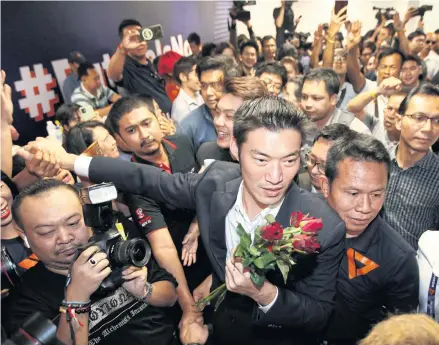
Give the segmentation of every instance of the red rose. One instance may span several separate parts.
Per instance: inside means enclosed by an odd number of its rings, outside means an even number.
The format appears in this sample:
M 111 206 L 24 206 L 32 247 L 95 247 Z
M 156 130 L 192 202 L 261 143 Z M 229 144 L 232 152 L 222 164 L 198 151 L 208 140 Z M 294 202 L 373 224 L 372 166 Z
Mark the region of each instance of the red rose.
M 273 222 L 275 223 L 268 224 L 262 227 L 261 230 L 261 235 L 264 240 L 269 241 L 279 240 L 282 239 L 283 234 L 283 230 L 282 225 L 277 222 Z
M 298 235 L 294 236 L 292 245 L 294 249 L 298 250 L 303 251 L 309 254 L 316 253 L 320 246 L 316 238 L 316 237 L 303 234 Z
M 300 225 L 303 232 L 310 234 L 315 234 L 323 228 L 323 223 L 321 218 L 317 218 L 319 219 L 314 219 L 303 221 L 302 221 Z
M 295 227 L 295 228 L 299 227 L 300 222 L 302 221 L 305 216 L 302 212 L 292 212 L 290 216 L 290 226 Z
M 270 246 L 269 244 L 267 248 L 269 252 L 272 252 L 273 250 L 273 246 L 271 243 Z

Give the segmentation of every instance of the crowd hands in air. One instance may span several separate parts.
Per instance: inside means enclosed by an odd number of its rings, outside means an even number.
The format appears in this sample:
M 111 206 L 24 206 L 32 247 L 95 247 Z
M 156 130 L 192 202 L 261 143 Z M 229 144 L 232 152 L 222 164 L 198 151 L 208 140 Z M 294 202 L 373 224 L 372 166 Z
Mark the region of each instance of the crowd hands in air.
M 419 14 L 411 7 L 402 19 L 396 11 L 391 20 L 383 16 L 375 28 L 366 33 L 360 21 L 350 22 L 347 8 L 332 13 L 329 25 L 318 24 L 312 45 L 300 31 L 301 17 L 295 19 L 291 3 L 283 0 L 273 14 L 276 36 L 256 37 L 249 19 L 244 21 L 250 37 L 235 34 L 240 11 L 230 10 L 230 42 L 204 44 L 195 32 L 187 37 L 193 54 L 187 58 L 170 51 L 153 62 L 146 58 L 147 42 L 140 40 L 141 23 L 131 19 L 122 21 L 118 31 L 121 41 L 111 59 L 106 76 L 116 82 L 117 91 L 102 85 L 93 66 L 77 51 L 68 56 L 74 76 L 62 90 L 66 99 L 55 115 L 62 131 L 62 142 L 54 137 L 38 138 L 19 147 L 12 144 L 19 136 L 13 125 L 13 103 L 4 71 L 1 76 L 2 186 L 2 244 L 17 267 L 20 283 L 2 290 L 2 328 L 10 336 L 32 312 L 38 311 L 57 324 L 57 338 L 65 344 L 180 344 L 241 344 L 246 341 L 256 344 L 439 344 L 438 303 L 435 297 L 439 237 L 439 159 L 437 152 L 439 129 L 439 32 L 424 33 L 421 19 L 415 32 L 406 35 L 405 25 Z M 291 225 L 292 211 L 322 220 L 317 253 L 294 256 L 295 263 L 285 282 L 278 268 L 267 274 L 262 284 L 255 284 L 250 262 L 236 258 L 234 249 L 243 242 L 236 232 L 238 225 L 253 238 L 269 217 L 285 228 Z M 128 239 L 145 238 L 153 254 L 144 266 L 125 265 L 114 289 L 102 291 L 103 284 L 117 269 L 113 259 L 96 244 L 78 252 L 94 235 L 85 218 L 79 191 L 104 182 L 113 182 L 119 195 L 111 202 L 113 215 Z M 213 303 L 195 304 L 225 282 L 228 293 L 216 311 Z M 83 108 L 94 108 L 85 120 Z M 339 32 L 345 27 L 346 38 Z

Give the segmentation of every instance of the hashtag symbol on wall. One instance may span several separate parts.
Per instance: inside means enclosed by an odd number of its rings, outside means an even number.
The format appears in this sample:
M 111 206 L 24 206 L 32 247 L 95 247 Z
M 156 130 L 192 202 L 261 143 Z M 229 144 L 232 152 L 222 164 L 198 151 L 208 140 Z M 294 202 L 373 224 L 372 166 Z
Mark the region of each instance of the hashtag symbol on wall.
M 29 116 L 37 121 L 43 120 L 43 113 L 50 117 L 55 115 L 54 104 L 59 102 L 59 99 L 57 95 L 52 89 L 57 85 L 56 81 L 48 71 L 41 64 L 33 65 L 34 72 L 28 66 L 20 67 L 21 80 L 15 82 L 15 90 L 20 93 L 23 98 L 19 99 L 18 103 L 20 108 L 24 110 Z

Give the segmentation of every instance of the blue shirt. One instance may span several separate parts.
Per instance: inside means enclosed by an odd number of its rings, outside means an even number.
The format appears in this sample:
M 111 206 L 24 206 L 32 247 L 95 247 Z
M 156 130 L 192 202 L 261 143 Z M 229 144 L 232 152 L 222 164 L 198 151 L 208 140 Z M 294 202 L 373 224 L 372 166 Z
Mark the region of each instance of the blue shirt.
M 63 90 L 64 103 L 69 104 L 71 103 L 71 98 L 73 93 L 75 89 L 79 87 L 81 82 L 78 78 L 78 76 L 76 73 L 72 72 L 67 77 L 64 82 L 63 86 Z
M 215 128 L 213 124 L 213 120 L 212 115 L 208 107 L 204 104 L 199 107 L 188 114 L 180 123 L 182 131 L 185 135 L 189 137 L 193 145 L 196 153 L 202 143 L 212 141 L 216 141 L 217 135 Z

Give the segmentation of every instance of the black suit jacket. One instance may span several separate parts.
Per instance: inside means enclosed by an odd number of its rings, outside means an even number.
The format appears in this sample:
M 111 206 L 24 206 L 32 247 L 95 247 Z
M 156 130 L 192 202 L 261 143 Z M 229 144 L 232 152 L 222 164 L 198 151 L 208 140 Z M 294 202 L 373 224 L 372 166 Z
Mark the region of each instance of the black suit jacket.
M 100 157 L 92 159 L 89 171 L 89 178 L 95 183 L 112 181 L 118 189 L 125 192 L 141 194 L 159 201 L 171 204 L 178 208 L 196 209 L 202 239 L 216 278 L 223 282 L 225 281 L 225 264 L 227 252 L 225 238 L 225 219 L 228 212 L 235 202 L 240 184 L 242 180 L 238 163 L 216 162 L 212 164 L 201 174 L 169 174 L 154 167 Z M 333 309 L 337 274 L 344 247 L 345 226 L 336 213 L 321 199 L 292 183 L 286 195 L 276 220 L 284 226 L 288 225 L 291 212 L 298 211 L 323 219 L 324 227 L 319 234 L 318 238 L 321 248 L 318 255 L 306 256 L 302 262 L 294 267 L 286 286 L 279 275 L 273 274 L 268 277 L 279 289 L 278 299 L 267 313 L 260 311 L 256 303 L 253 303 L 252 324 L 261 327 L 272 328 L 293 328 L 301 332 L 317 332 L 325 326 Z M 294 339 L 294 331 L 288 334 L 289 339 Z

